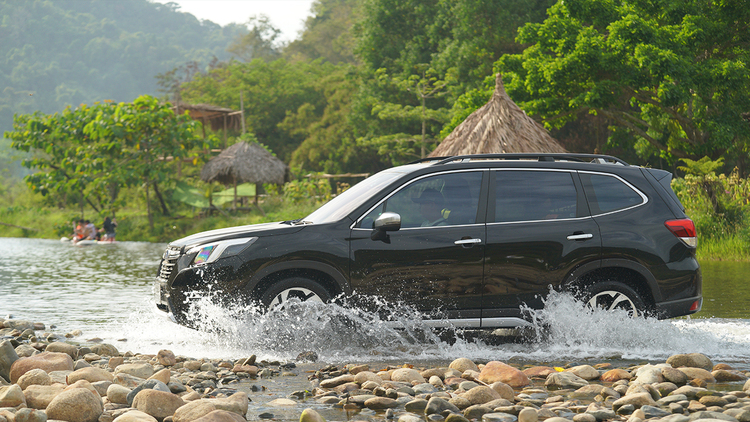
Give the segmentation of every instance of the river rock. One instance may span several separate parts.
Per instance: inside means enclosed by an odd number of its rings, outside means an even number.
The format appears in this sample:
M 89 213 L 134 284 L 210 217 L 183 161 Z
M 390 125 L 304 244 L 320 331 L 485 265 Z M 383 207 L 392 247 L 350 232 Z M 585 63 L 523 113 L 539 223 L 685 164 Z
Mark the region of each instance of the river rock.
M 136 410 L 130 410 L 116 417 L 112 422 L 158 422 L 155 418 L 143 412 Z
M 657 404 L 654 400 L 650 393 L 638 393 L 634 394 L 627 395 L 615 401 L 612 406 L 614 411 L 617 412 L 618 409 L 624 405 L 630 404 L 637 408 L 646 405 L 653 406 L 657 406 Z
M 699 394 L 703 392 L 708 391 L 704 388 L 689 386 L 682 386 L 676 390 L 669 394 L 672 395 L 676 395 L 680 394 L 685 395 L 688 399 L 692 400 L 696 400 Z
M 470 421 L 466 417 L 461 414 L 450 413 L 445 419 L 445 422 L 468 422 Z
M 722 407 L 728 404 L 727 400 L 719 396 L 707 395 L 709 396 L 704 396 L 699 399 L 700 403 L 708 407 L 714 406 L 718 406 Z
M 375 410 L 383 410 L 393 408 L 397 408 L 400 404 L 397 400 L 385 397 L 374 397 L 369 399 L 364 402 L 364 406 L 370 409 Z
M 246 393 L 242 392 L 237 392 L 226 398 L 218 398 L 212 400 L 213 405 L 219 410 L 224 410 L 233 412 L 244 417 L 247 413 L 249 405 L 249 399 Z
M 716 382 L 722 383 L 723 382 L 732 382 L 743 381 L 747 379 L 747 377 L 740 373 L 732 370 L 718 369 L 720 370 L 715 370 L 710 373 L 715 378 Z
M 660 408 L 657 406 L 647 405 L 643 405 L 639 410 L 643 411 L 647 419 L 658 418 L 665 417 L 671 415 L 671 412 Z
M 480 419 L 485 414 L 494 412 L 494 409 L 487 406 L 479 404 L 475 404 L 468 407 L 464 409 L 463 414 L 464 417 L 469 420 L 475 420 Z
M 348 383 L 354 382 L 355 378 L 352 374 L 346 374 L 334 378 L 328 379 L 321 381 L 320 386 L 321 388 L 325 388 L 329 389 Z
M 120 355 L 118 349 L 114 346 L 110 344 L 105 343 L 101 343 L 90 346 L 91 352 L 92 352 L 101 356 L 111 357 L 115 357 Z
M 73 388 L 62 392 L 51 401 L 46 410 L 48 418 L 70 422 L 97 422 L 103 411 L 103 405 L 101 399 L 89 390 L 84 388 Z
M 633 380 L 634 383 L 645 384 L 652 384 L 661 382 L 665 381 L 662 375 L 662 368 L 652 365 L 645 365 L 635 371 L 635 380 Z
M 714 422 L 719 421 L 735 422 L 736 419 L 728 415 L 719 412 L 705 411 L 699 411 L 690 415 L 689 420 L 691 422 L 699 419 L 703 421 L 709 421 L 713 420 Z
M 12 365 L 10 369 L 10 374 L 11 382 L 14 383 L 24 374 L 32 369 L 41 369 L 48 373 L 55 371 L 72 371 L 74 367 L 74 363 L 72 358 L 68 354 L 55 352 L 44 352 L 33 356 L 17 359 Z
M 71 373 L 67 377 L 67 383 L 72 384 L 80 380 L 85 380 L 91 383 L 102 381 L 106 381 L 113 382 L 113 376 L 110 372 L 103 369 L 98 368 L 94 367 L 86 367 L 77 370 Z
M 691 380 L 702 380 L 708 383 L 715 383 L 716 381 L 712 374 L 708 370 L 696 367 L 681 367 L 677 369 L 682 372 Z
M 140 392 L 144 390 L 151 389 L 168 393 L 171 393 L 171 391 L 167 385 L 160 381 L 156 380 L 147 380 L 132 390 L 127 396 L 127 401 L 129 405 L 131 405 L 136 395 Z
M 431 397 L 426 406 L 424 411 L 425 415 L 440 414 L 446 410 L 453 412 L 458 413 L 460 412 L 459 408 L 446 400 L 438 397 Z
M 572 388 L 577 389 L 589 384 L 587 381 L 579 377 L 572 373 L 568 372 L 555 372 L 548 376 L 545 382 L 545 386 L 550 388 L 565 389 Z
M 123 373 L 116 373 L 113 378 L 113 383 L 124 386 L 130 389 L 136 388 L 139 385 L 146 381 L 146 379 L 135 377 L 129 374 Z
M 40 410 L 33 409 L 27 408 L 16 410 L 14 422 L 47 422 L 47 416 L 45 412 Z
M 500 381 L 493 383 L 489 386 L 500 395 L 500 397 L 506 400 L 513 401 L 515 394 L 513 388 L 506 384 Z
M 78 357 L 78 348 L 74 345 L 63 342 L 55 342 L 48 344 L 44 351 L 51 352 L 66 353 L 75 361 Z
M 750 410 L 739 408 L 734 409 L 728 409 L 725 411 L 723 413 L 736 419 L 740 422 L 750 422 Z
M 61 384 L 55 384 L 53 385 L 30 385 L 23 391 L 27 407 L 35 409 L 46 409 L 52 400 L 58 395 L 63 392 L 65 387 Z
M 669 357 L 666 362 L 675 368 L 686 367 L 701 368 L 710 371 L 713 369 L 713 365 L 710 359 L 706 356 L 700 353 L 691 353 L 689 354 L 677 354 Z
M 146 380 L 157 380 L 165 384 L 165 385 L 169 384 L 169 383 L 171 379 L 171 373 L 169 369 L 165 368 L 155 373 L 150 377 Z
M 517 418 L 515 415 L 507 413 L 501 412 L 495 412 L 487 414 L 482 416 L 482 422 L 516 422 Z M 567 420 L 563 421 L 571 422 Z M 549 421 L 549 419 L 546 420 Z
M 538 413 L 535 409 L 531 408 L 524 408 L 519 412 L 518 419 L 519 422 L 537 422 L 538 420 Z
M 178 396 L 170 392 L 166 392 L 153 389 L 143 389 L 134 398 L 132 402 L 132 407 L 150 415 L 160 420 L 168 416 L 172 416 L 179 407 L 185 405 L 185 402 Z
M 0 408 L 5 407 L 26 407 L 26 401 L 22 390 L 20 386 L 16 384 L 13 385 L 0 387 Z
M 458 358 L 450 363 L 449 368 L 454 369 L 462 373 L 467 370 L 471 370 L 479 372 L 478 366 L 471 360 L 467 358 Z
M 595 380 L 600 380 L 601 374 L 596 369 L 589 365 L 580 365 L 566 370 L 566 372 L 570 372 L 583 379 L 588 381 Z
M 128 404 L 127 396 L 132 390 L 124 386 L 117 384 L 111 384 L 107 389 L 106 394 L 107 398 L 111 403 L 122 404 Z
M 484 404 L 490 402 L 494 400 L 503 398 L 497 391 L 490 387 L 486 386 L 478 386 L 471 389 L 461 396 L 466 399 L 473 405 L 480 404 Z
M 17 354 L 10 341 L 6 340 L 0 342 L 0 375 L 5 381 L 9 382 L 11 381 L 10 374 L 10 369 L 12 365 L 19 357 Z
M 39 354 L 39 351 L 32 346 L 28 344 L 22 344 L 15 348 L 16 355 L 20 358 L 33 356 Z
M 163 349 L 157 353 L 156 358 L 159 363 L 160 364 L 166 367 L 173 366 L 177 363 L 176 357 L 172 351 Z
M 484 383 L 489 384 L 497 382 L 502 382 L 514 388 L 520 388 L 530 384 L 529 378 L 521 371 L 507 364 L 497 361 L 489 361 L 479 374 L 478 379 Z
M 53 383 L 48 373 L 41 369 L 32 369 L 17 379 L 17 383 L 23 391 L 31 385 L 49 385 Z
M 604 373 L 601 377 L 601 381 L 606 382 L 615 382 L 621 380 L 630 380 L 631 376 L 630 372 L 626 371 L 627 370 L 616 368 L 618 369 L 612 369 Z
M 537 366 L 529 368 L 522 371 L 528 378 L 533 379 L 546 379 L 549 374 L 558 372 L 553 367 L 545 366 Z
M 190 422 L 218 409 L 212 404 L 212 400 L 201 399 L 189 402 L 175 411 L 173 418 L 173 422 Z
M 416 383 L 425 383 L 426 381 L 422 376 L 419 371 L 409 368 L 401 368 L 394 370 L 391 374 L 391 381 L 404 382 L 411 384 Z
M 374 373 L 369 371 L 361 371 L 354 376 L 354 382 L 361 385 L 368 381 L 376 383 L 378 385 L 382 385 L 383 381 L 381 377 Z
M 252 377 L 256 377 L 259 370 L 257 366 L 251 365 L 245 365 L 237 364 L 232 368 L 232 372 L 239 373 L 245 373 Z
M 675 384 L 679 386 L 687 384 L 689 380 L 686 374 L 678 369 L 670 368 L 662 368 L 661 372 L 664 379 Z
M 133 363 L 127 363 L 120 365 L 115 369 L 114 374 L 117 375 L 123 373 L 139 378 L 146 379 L 150 377 L 154 374 L 154 370 L 153 366 L 146 362 L 137 362 Z

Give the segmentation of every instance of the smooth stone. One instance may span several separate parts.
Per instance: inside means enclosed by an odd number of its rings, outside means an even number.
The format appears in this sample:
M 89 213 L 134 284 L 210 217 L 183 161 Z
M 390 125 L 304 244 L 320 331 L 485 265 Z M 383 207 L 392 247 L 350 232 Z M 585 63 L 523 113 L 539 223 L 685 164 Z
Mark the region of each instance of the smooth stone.
M 445 422 L 468 422 L 470 421 L 466 417 L 461 414 L 450 413 L 445 419 Z
M 170 383 L 171 377 L 171 373 L 169 369 L 165 368 L 160 370 L 155 373 L 150 377 L 146 380 L 157 380 L 167 385 Z
M 512 387 L 507 384 L 497 381 L 499 382 L 492 383 L 489 387 L 499 394 L 501 398 L 506 400 L 513 401 L 515 396 L 515 393 Z
M 321 381 L 320 386 L 322 388 L 330 389 L 348 383 L 353 383 L 355 380 L 355 376 L 350 374 L 346 374 L 334 378 L 328 379 Z
M 712 370 L 714 365 L 708 357 L 700 353 L 692 353 L 688 354 L 678 354 L 670 356 L 665 362 L 675 368 L 684 367 L 702 368 L 708 371 Z
M 448 368 L 454 369 L 462 373 L 467 370 L 471 370 L 479 372 L 478 366 L 471 360 L 467 358 L 458 358 L 451 362 Z
M 418 383 L 425 383 L 426 381 L 419 371 L 409 368 L 401 368 L 394 370 L 391 374 L 391 380 L 394 381 L 405 382 L 411 384 L 415 382 Z
M 189 402 L 176 410 L 173 416 L 173 422 L 190 422 L 201 417 L 206 415 L 211 412 L 217 410 L 211 400 L 202 399 Z
M 458 409 L 463 410 L 471 406 L 472 404 L 469 400 L 461 396 L 454 396 L 449 399 L 448 402 L 453 405 L 457 407 Z
M 601 377 L 601 381 L 606 382 L 615 382 L 621 380 L 630 380 L 631 376 L 630 372 L 626 371 L 627 370 L 616 368 L 618 369 L 612 369 L 604 373 Z
M 247 413 L 249 405 L 249 399 L 247 393 L 243 392 L 237 392 L 226 398 L 221 398 L 213 399 L 214 406 L 219 410 L 224 410 L 236 413 L 244 417 Z
M 55 397 L 50 403 L 46 409 L 46 413 L 49 419 L 63 420 L 69 422 L 97 422 L 103 411 L 103 405 L 101 399 L 89 390 L 84 388 L 73 388 L 62 392 Z
M 0 378 L 2 378 L 7 382 L 11 382 L 10 373 L 10 369 L 12 365 L 19 357 L 9 340 L 3 340 L 0 344 Z
M 14 421 L 17 422 L 47 422 L 47 415 L 44 411 L 40 410 L 33 409 L 27 408 L 23 408 L 16 411 Z
M 459 384 L 459 389 L 467 391 L 471 390 L 471 389 L 479 386 L 480 384 L 477 383 L 473 381 L 464 381 Z
M 357 373 L 354 377 L 353 381 L 360 385 L 364 385 L 365 382 L 371 382 L 379 385 L 383 383 L 383 379 L 376 374 L 372 372 L 368 371 L 362 371 Z
M 326 422 L 325 418 L 316 411 L 310 408 L 305 408 L 301 414 L 299 422 Z
M 681 414 L 673 414 L 673 415 L 663 417 L 663 418 L 659 419 L 659 422 L 688 422 L 690 418 L 686 416 Z
M 427 400 L 418 398 L 410 401 L 405 404 L 405 410 L 409 412 L 424 413 L 427 406 L 428 402 Z
M 740 422 L 750 422 L 750 410 L 739 408 L 737 409 L 726 409 L 723 413 L 736 419 Z
M 700 412 L 695 412 L 689 416 L 689 421 L 694 421 L 699 419 L 702 420 L 717 420 L 731 422 L 735 422 L 737 421 L 734 417 L 718 412 L 702 411 Z
M 398 422 L 424 422 L 424 418 L 414 414 L 410 413 L 399 415 Z
M 101 356 L 114 357 L 119 356 L 120 354 L 116 347 L 110 344 L 105 343 L 101 343 L 90 346 L 92 352 Z
M 549 375 L 546 380 L 544 385 L 549 388 L 564 389 L 573 388 L 577 389 L 589 384 L 587 381 L 569 372 L 556 372 Z
M 515 415 L 499 412 L 495 412 L 493 413 L 489 413 L 482 416 L 482 422 L 515 422 L 519 419 Z
M 436 387 L 429 383 L 421 383 L 423 384 L 418 384 L 413 387 L 413 392 L 414 390 L 415 395 L 422 394 L 429 394 L 433 393 L 437 391 Z
M 639 408 L 645 405 L 656 406 L 657 404 L 649 393 L 637 393 L 633 394 L 627 395 L 615 401 L 612 405 L 615 412 L 623 405 L 631 404 L 637 408 Z
M 643 384 L 652 384 L 657 383 L 665 381 L 662 374 L 662 368 L 652 365 L 645 365 L 635 371 L 635 380 L 632 380 L 636 383 Z
M 158 422 L 155 418 L 143 412 L 136 410 L 130 410 L 116 417 L 112 422 Z
M 661 382 L 663 383 L 658 383 L 653 385 L 654 388 L 659 392 L 661 397 L 665 397 L 667 396 L 678 388 L 677 385 L 671 382 Z
M 284 398 L 279 398 L 273 400 L 266 405 L 271 406 L 280 407 L 289 406 L 293 406 L 297 405 L 297 402 L 293 400 Z
M 375 410 L 383 410 L 391 408 L 396 408 L 399 406 L 399 402 L 394 399 L 386 397 L 374 397 L 369 399 L 364 402 L 364 406 L 370 409 Z
M 479 404 L 475 404 L 477 405 L 472 405 L 464 409 L 463 416 L 469 419 L 479 419 L 485 414 L 494 412 L 494 409 L 485 405 Z
M 118 404 L 128 404 L 127 396 L 132 390 L 124 386 L 117 384 L 111 384 L 107 389 L 106 396 L 110 402 Z
M 535 366 L 537 367 L 528 368 L 522 371 L 528 378 L 533 379 L 545 379 L 552 373 L 556 373 L 555 368 L 547 366 Z
M 588 413 L 581 413 L 573 416 L 573 422 L 596 422 L 597 418 L 593 415 Z
M 35 409 L 39 409 L 43 410 L 47 408 L 54 398 L 58 395 L 63 392 L 65 387 L 61 384 L 56 384 L 52 385 L 30 385 L 23 391 L 27 407 Z
M 66 353 L 74 360 L 78 358 L 78 348 L 75 346 L 67 343 L 61 342 L 54 342 L 47 345 L 44 351 L 51 352 Z
M 52 384 L 52 380 L 47 372 L 41 369 L 33 369 L 20 376 L 16 383 L 24 390 L 31 385 L 48 385 Z
M 640 408 L 644 413 L 647 419 L 655 418 L 659 418 L 671 415 L 671 412 L 667 411 L 655 406 L 648 405 L 644 405 Z
M 125 363 L 117 367 L 114 371 L 115 376 L 122 373 L 130 375 L 139 378 L 146 379 L 152 376 L 155 372 L 153 366 L 146 362 L 136 362 L 134 363 Z
M 193 422 L 246 422 L 245 418 L 233 412 L 222 410 L 215 410 L 199 418 L 194 420 Z
M 676 403 L 682 401 L 687 401 L 688 399 L 686 395 L 682 394 L 671 394 L 665 397 L 664 397 L 656 402 L 660 405 L 668 405 L 672 403 Z
M 677 395 L 681 394 L 686 396 L 688 399 L 692 400 L 697 399 L 700 392 L 706 391 L 706 388 L 701 388 L 690 386 L 682 386 L 668 395 Z
M 428 383 L 434 386 L 435 388 L 440 389 L 444 388 L 445 386 L 442 380 L 439 376 L 435 375 L 434 375 L 430 377 L 429 376 Z
M 96 381 L 98 382 L 91 383 L 91 384 L 101 397 L 105 397 L 106 395 L 107 390 L 112 383 L 111 381 Z
M 444 399 L 436 397 L 431 397 L 426 406 L 424 411 L 425 415 L 438 414 L 442 414 L 446 409 L 452 412 L 459 413 L 460 412 L 459 408 L 448 401 Z
M 518 418 L 518 422 L 538 422 L 539 417 L 538 413 L 535 409 L 531 408 L 523 408 L 519 413 Z
M 135 397 L 140 391 L 148 389 L 152 389 L 168 393 L 171 393 L 171 391 L 167 385 L 160 381 L 156 380 L 147 380 L 139 385 L 130 392 L 127 396 L 127 402 L 131 406 Z
M 712 374 L 708 370 L 700 368 L 692 367 L 682 367 L 677 369 L 682 372 L 691 380 L 702 380 L 708 383 L 715 383 L 716 381 Z
M 499 393 L 492 388 L 487 386 L 477 386 L 468 391 L 461 396 L 468 400 L 472 404 L 482 404 L 490 402 L 494 400 L 501 399 L 503 398 Z
M 132 407 L 138 410 L 148 414 L 160 420 L 168 416 L 172 416 L 179 407 L 185 405 L 185 402 L 178 396 L 170 392 L 166 392 L 153 389 L 144 389 L 135 396 L 132 402 Z
M 53 352 L 43 352 L 36 355 L 18 359 L 11 365 L 10 372 L 11 383 L 15 383 L 25 373 L 33 369 L 41 369 L 48 373 L 55 371 L 71 371 L 75 368 L 73 360 L 68 354 Z
M 146 379 L 133 376 L 129 374 L 123 373 L 119 373 L 114 375 L 113 379 L 113 383 L 124 386 L 130 389 L 135 388 L 146 381 Z
M 13 385 L 0 387 L 0 408 L 5 407 L 26 407 L 26 402 L 25 397 L 22 390 L 20 386 L 16 384 Z
M 94 383 L 100 381 L 106 381 L 113 382 L 113 375 L 109 371 L 102 369 L 94 367 L 86 367 L 74 371 L 67 376 L 67 383 L 72 384 L 79 380 L 85 380 L 91 383 Z
M 597 380 L 601 379 L 601 375 L 598 370 L 589 365 L 580 365 L 566 370 L 566 372 L 570 372 L 583 379 L 588 381 Z
M 156 358 L 159 363 L 163 366 L 167 367 L 176 365 L 177 361 L 176 362 L 176 357 L 172 351 L 163 349 L 157 353 Z
M 700 403 L 708 407 L 714 406 L 718 406 L 722 407 L 729 404 L 727 400 L 721 397 L 717 396 L 704 396 L 699 399 Z
M 712 375 L 716 381 L 720 383 L 723 382 L 732 382 L 743 381 L 748 378 L 742 374 L 735 371 L 729 370 L 719 369 L 721 370 L 715 370 L 711 372 Z
M 519 388 L 524 387 L 530 384 L 529 378 L 521 371 L 507 364 L 497 361 L 489 361 L 481 371 L 477 379 L 487 384 L 492 384 L 496 382 L 502 382 L 514 388 Z

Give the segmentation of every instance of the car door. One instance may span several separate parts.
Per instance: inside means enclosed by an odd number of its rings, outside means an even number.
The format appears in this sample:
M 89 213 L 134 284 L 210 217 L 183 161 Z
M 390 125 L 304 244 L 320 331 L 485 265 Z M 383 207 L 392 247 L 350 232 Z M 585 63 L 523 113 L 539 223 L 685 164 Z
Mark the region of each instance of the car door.
M 431 315 L 435 318 L 462 319 L 454 323 L 463 326 L 479 326 L 482 289 L 485 234 L 484 216 L 486 211 L 487 172 L 479 170 L 448 172 L 422 177 L 398 189 L 359 219 L 352 230 L 350 248 L 350 278 L 352 287 L 357 293 L 380 297 L 392 303 L 405 303 Z M 373 221 L 384 212 L 395 212 L 401 217 L 401 229 L 389 232 L 385 240 L 371 240 Z M 441 201 L 439 214 L 425 215 L 434 204 L 427 204 L 428 201 Z
M 583 191 L 576 172 L 567 170 L 499 169 L 491 172 L 488 215 L 485 276 L 482 317 L 484 326 L 503 326 L 503 319 L 522 315 L 519 308 L 523 303 L 536 309 L 541 307 L 541 299 L 549 290 L 549 285 L 558 286 L 576 266 L 599 260 L 601 251 L 601 240 L 597 224 L 590 216 Z

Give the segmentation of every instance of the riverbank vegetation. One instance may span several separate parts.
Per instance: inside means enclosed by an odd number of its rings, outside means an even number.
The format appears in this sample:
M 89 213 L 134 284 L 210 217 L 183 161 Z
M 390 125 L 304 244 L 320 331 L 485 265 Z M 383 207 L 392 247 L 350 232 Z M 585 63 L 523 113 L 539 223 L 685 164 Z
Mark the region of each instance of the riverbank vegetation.
M 123 57 L 151 76 L 154 87 L 95 83 L 96 90 L 44 89 L 59 93 L 49 110 L 33 102 L 42 97 L 37 92 L 0 94 L 0 112 L 17 112 L 12 129 L 0 119 L 6 138 L 0 146 L 0 165 L 7 169 L 2 189 L 15 194 L 0 199 L 0 221 L 41 231 L 3 226 L 3 235 L 40 236 L 77 215 L 118 215 L 122 239 L 166 241 L 205 228 L 302 217 L 338 188 L 327 180 L 305 176 L 315 172 L 368 174 L 424 156 L 491 95 L 497 73 L 501 73 L 508 94 L 525 112 L 546 125 L 550 132 L 568 151 L 608 153 L 635 164 L 666 169 L 677 175 L 673 187 L 699 228 L 699 254 L 705 258 L 750 259 L 747 179 L 750 150 L 750 46 L 750 9 L 711 0 L 641 2 L 480 0 L 317 0 L 301 34 L 291 43 L 279 43 L 277 30 L 264 16 L 249 19 L 247 28 L 229 27 L 222 30 L 201 22 L 202 35 L 212 43 L 199 54 L 174 41 L 180 52 L 198 59 L 169 54 L 169 68 L 149 54 Z M 241 140 L 257 141 L 291 167 L 291 185 L 269 187 L 260 206 L 233 213 L 226 207 L 209 215 L 201 208 L 188 205 L 175 194 L 185 184 L 204 196 L 228 187 L 202 183 L 197 175 L 213 150 Z M 110 19 L 105 28 L 121 36 L 114 43 L 93 24 L 80 30 L 88 55 L 102 42 L 112 51 L 136 51 L 118 15 L 107 12 L 107 2 L 87 0 L 88 11 L 64 2 L 47 12 L 59 17 L 60 25 Z M 245 130 L 215 131 L 170 112 L 169 101 L 209 104 L 243 112 Z M 194 25 L 173 7 L 137 1 L 139 13 L 153 7 L 170 22 Z M 37 73 L 8 71 L 10 88 Z M 23 28 L 0 26 L 9 41 Z M 16 5 L 0 10 L 11 17 L 27 9 Z M 70 59 L 63 46 L 57 46 L 60 64 Z M 133 87 L 128 93 L 105 90 L 109 86 Z M 208 53 L 223 41 L 223 53 Z M 26 169 L 18 171 L 19 158 L 26 158 Z M 16 53 L 37 51 L 15 45 Z M 30 172 L 23 186 L 16 176 Z M 133 69 L 112 65 L 124 75 Z M 29 2 L 36 7 L 51 7 L 45 2 Z M 64 112 L 61 104 L 73 104 Z

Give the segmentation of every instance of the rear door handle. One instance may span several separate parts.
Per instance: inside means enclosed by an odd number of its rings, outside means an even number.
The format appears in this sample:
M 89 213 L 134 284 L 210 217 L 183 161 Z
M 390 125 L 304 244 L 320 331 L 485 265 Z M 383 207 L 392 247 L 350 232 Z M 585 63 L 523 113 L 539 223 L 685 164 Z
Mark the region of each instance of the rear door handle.
M 481 239 L 473 238 L 470 239 L 466 239 L 458 240 L 453 243 L 456 245 L 469 245 L 478 244 L 482 242 L 483 241 Z
M 585 233 L 581 233 L 579 234 L 575 234 L 567 236 L 568 241 L 569 240 L 584 240 L 593 238 L 593 234 Z

